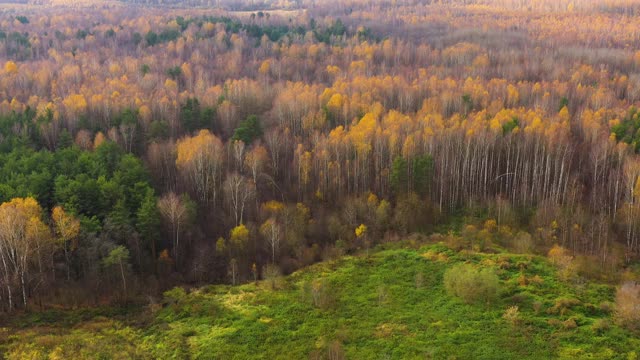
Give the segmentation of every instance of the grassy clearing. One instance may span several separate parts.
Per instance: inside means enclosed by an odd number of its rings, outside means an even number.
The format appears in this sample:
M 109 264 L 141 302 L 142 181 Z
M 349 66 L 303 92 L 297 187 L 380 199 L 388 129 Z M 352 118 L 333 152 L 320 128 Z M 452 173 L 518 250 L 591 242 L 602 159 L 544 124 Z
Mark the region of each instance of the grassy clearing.
M 53 321 L 35 317 L 23 319 L 21 326 L 3 329 L 3 345 L 7 358 L 53 358 L 272 359 L 338 358 L 357 359 L 514 359 L 566 358 L 634 359 L 640 346 L 640 338 L 612 324 L 610 304 L 614 297 L 614 287 L 592 283 L 570 284 L 558 280 L 555 268 L 544 258 L 530 255 L 457 253 L 441 245 L 430 245 L 417 249 L 391 249 L 378 251 L 367 257 L 348 257 L 315 265 L 278 281 L 274 290 L 269 283 L 204 287 L 188 294 L 181 290 L 173 290 L 167 294 L 165 307 L 150 314 L 136 315 L 149 319 L 143 326 L 128 323 L 126 314 L 98 314 L 54 326 Z M 447 294 L 443 282 L 444 273 L 452 266 L 467 262 L 481 268 L 493 268 L 500 280 L 499 298 L 489 303 L 468 304 Z M 518 306 L 516 319 L 503 317 L 506 309 Z M 56 314 L 51 317 L 65 319 L 65 314 Z

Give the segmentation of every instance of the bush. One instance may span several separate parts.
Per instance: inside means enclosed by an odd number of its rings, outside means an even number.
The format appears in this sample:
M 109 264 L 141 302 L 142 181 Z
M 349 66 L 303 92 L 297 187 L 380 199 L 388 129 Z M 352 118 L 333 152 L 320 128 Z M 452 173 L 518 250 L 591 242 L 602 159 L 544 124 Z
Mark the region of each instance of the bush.
M 502 317 L 509 323 L 513 326 L 517 326 L 520 323 L 521 319 L 519 310 L 518 306 L 510 306 L 504 313 Z
M 311 304 L 316 307 L 325 310 L 333 308 L 336 304 L 337 300 L 336 291 L 335 287 L 331 283 L 324 279 L 314 279 L 313 281 L 305 282 L 303 286 L 303 291 L 306 298 L 310 300 Z
M 632 330 L 637 330 L 640 326 L 640 285 L 633 282 L 626 282 L 617 290 L 615 302 L 615 319 L 618 324 Z
M 267 284 L 270 286 L 271 290 L 275 290 L 281 287 L 280 283 L 282 279 L 281 269 L 275 264 L 269 264 L 264 267 L 263 272 L 263 276 Z
M 172 289 L 165 292 L 164 293 L 164 299 L 167 304 L 176 304 L 182 301 L 187 298 L 187 294 L 185 290 L 180 287 L 176 287 Z
M 592 325 L 592 329 L 595 333 L 599 335 L 601 334 L 610 328 L 610 323 L 608 319 L 597 319 Z
M 468 264 L 461 264 L 453 267 L 445 272 L 444 277 L 444 283 L 446 290 L 449 295 L 459 297 L 466 303 L 473 303 L 484 302 L 489 303 L 493 301 L 498 297 L 499 289 L 499 279 L 495 272 L 491 269 L 480 269 Z
M 536 315 L 537 314 L 540 312 L 540 311 L 542 307 L 542 303 L 539 301 L 534 301 L 532 305 L 533 309 Z
M 553 307 L 550 308 L 546 311 L 550 314 L 559 314 L 563 315 L 565 312 L 573 307 L 581 305 L 581 302 L 577 299 L 571 298 L 567 298 L 561 297 L 563 298 L 557 298 Z
M 567 320 L 563 322 L 562 321 L 562 326 L 566 329 L 568 330 L 577 328 L 577 324 L 575 320 L 576 319 L 571 318 Z

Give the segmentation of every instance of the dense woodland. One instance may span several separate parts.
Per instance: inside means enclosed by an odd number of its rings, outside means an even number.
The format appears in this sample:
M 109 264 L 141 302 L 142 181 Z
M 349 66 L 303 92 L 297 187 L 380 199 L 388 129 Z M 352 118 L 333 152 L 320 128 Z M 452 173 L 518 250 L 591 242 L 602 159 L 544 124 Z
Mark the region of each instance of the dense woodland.
M 637 1 L 498 1 L 316 1 L 248 3 L 194 1 L 173 10 L 143 4 L 175 6 L 170 2 L 35 2 L 19 6 L 3 5 L 0 20 L 0 297 L 3 310 L 91 305 L 155 295 L 177 284 L 241 283 L 292 271 L 321 260 L 361 251 L 417 233 L 462 234 L 458 246 L 478 251 L 495 244 L 522 252 L 545 254 L 551 249 L 566 254 L 576 275 L 618 282 L 624 270 L 635 266 L 640 254 L 640 110 L 640 42 Z

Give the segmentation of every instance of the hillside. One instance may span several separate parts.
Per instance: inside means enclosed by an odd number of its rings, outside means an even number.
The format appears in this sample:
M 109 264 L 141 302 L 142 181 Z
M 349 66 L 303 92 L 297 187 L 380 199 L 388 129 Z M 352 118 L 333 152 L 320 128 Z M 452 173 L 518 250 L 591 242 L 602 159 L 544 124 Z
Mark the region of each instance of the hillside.
M 151 306 L 143 311 L 89 310 L 73 313 L 46 313 L 22 316 L 3 329 L 2 349 L 8 359 L 160 358 L 165 359 L 399 359 L 530 359 L 559 358 L 636 359 L 640 339 L 613 324 L 611 308 L 615 290 L 612 286 L 576 280 L 561 281 L 554 266 L 543 256 L 455 252 L 440 243 L 416 248 L 381 248 L 367 256 L 348 256 L 335 261 L 320 263 L 283 278 L 238 286 L 209 286 L 186 293 L 181 288 L 165 293 L 164 306 Z M 499 276 L 500 290 L 496 301 L 468 304 L 448 294 L 443 283 L 444 272 L 461 263 L 471 263 L 479 269 L 491 269 Z M 502 314 L 511 306 L 518 306 L 519 315 L 510 319 Z

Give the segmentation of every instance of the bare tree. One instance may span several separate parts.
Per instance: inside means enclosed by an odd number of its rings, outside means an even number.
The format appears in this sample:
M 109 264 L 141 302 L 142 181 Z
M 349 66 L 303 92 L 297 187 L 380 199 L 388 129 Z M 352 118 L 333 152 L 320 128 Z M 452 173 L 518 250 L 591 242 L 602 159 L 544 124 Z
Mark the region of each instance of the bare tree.
M 186 222 L 188 210 L 181 197 L 172 192 L 170 192 L 158 200 L 158 207 L 162 216 L 170 225 L 172 230 L 173 246 L 173 253 L 175 260 L 176 266 L 178 266 L 179 260 L 180 236 L 181 226 Z
M 236 226 L 243 223 L 243 217 L 246 204 L 255 194 L 256 188 L 252 180 L 250 180 L 236 173 L 234 173 L 226 178 L 224 183 L 225 199 L 231 213 L 233 214 Z

